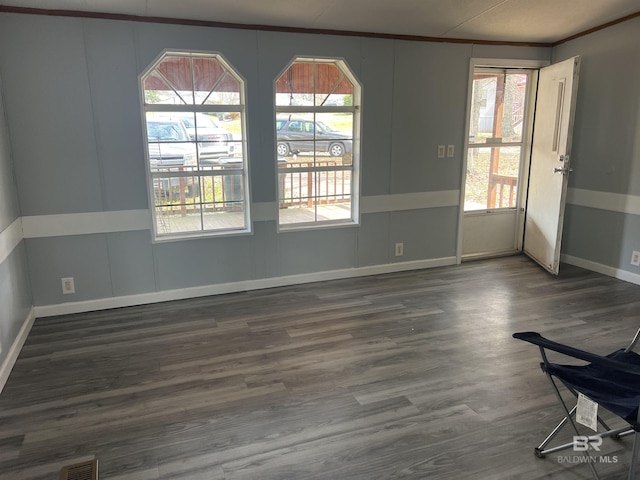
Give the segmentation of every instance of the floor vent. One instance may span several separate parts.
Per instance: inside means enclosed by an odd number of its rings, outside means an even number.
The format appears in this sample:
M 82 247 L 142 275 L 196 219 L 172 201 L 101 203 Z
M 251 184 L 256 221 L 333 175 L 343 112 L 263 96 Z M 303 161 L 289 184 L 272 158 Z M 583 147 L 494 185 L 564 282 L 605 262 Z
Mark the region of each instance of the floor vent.
M 61 471 L 61 480 L 98 480 L 98 463 L 97 458 L 93 460 L 66 466 L 63 467 Z

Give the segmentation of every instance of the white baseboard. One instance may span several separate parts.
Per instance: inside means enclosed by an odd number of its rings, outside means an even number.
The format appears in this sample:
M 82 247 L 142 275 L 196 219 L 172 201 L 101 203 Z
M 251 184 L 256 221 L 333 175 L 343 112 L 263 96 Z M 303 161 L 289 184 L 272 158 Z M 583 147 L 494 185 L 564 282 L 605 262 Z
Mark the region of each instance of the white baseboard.
M 37 318 L 77 313 L 176 300 L 221 294 L 269 288 L 292 285 L 381 274 L 453 265 L 457 263 L 456 256 L 433 259 L 413 261 L 312 273 L 243 281 L 164 291 L 135 295 L 114 297 L 92 300 L 34 307 Z
M 7 356 L 0 366 L 0 393 L 1 393 L 8 379 L 10 373 L 16 361 L 36 318 L 35 308 L 32 308 L 24 322 L 18 334 L 9 351 Z
M 639 285 L 640 285 L 640 274 L 636 274 L 631 272 L 613 267 L 565 254 L 561 254 L 561 261 L 566 263 L 609 276 L 625 281 Z

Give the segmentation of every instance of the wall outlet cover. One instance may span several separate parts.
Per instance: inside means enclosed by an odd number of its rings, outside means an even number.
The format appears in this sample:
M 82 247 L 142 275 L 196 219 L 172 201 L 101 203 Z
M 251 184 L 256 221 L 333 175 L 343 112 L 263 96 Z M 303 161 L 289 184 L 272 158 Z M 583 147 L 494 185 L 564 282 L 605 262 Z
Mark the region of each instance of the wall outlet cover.
M 74 278 L 72 277 L 61 278 L 62 288 L 62 293 L 66 295 L 67 294 L 74 294 L 75 292 Z
M 631 265 L 636 266 L 640 266 L 640 252 L 638 251 L 633 251 L 632 255 L 631 264 Z
M 448 145 L 447 148 L 447 156 L 448 158 L 452 158 L 454 156 L 454 152 L 455 150 L 454 145 Z

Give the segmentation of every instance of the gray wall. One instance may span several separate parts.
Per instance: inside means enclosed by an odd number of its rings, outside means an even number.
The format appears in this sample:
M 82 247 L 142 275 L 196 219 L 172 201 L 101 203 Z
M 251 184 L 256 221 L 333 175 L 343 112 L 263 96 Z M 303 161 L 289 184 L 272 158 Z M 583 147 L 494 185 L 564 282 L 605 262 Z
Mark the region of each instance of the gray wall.
M 555 47 L 552 54 L 553 61 L 559 61 L 575 55 L 581 55 L 581 65 L 576 118 L 573 141 L 572 164 L 574 172 L 570 177 L 570 188 L 581 190 L 580 200 L 568 206 L 566 214 L 563 253 L 635 274 L 640 274 L 640 268 L 630 265 L 632 250 L 640 251 L 640 17 Z
M 46 305 L 281 276 L 456 256 L 458 202 L 441 201 L 460 188 L 469 61 L 471 57 L 549 59 L 550 49 L 522 47 L 496 47 L 398 41 L 381 39 L 267 32 L 88 19 L 2 14 L 0 18 L 0 74 L 4 77 L 18 191 L 23 217 L 42 216 L 148 209 L 137 76 L 165 49 L 220 51 L 247 80 L 248 130 L 252 202 L 264 212 L 276 212 L 273 93 L 273 81 L 295 55 L 343 57 L 363 85 L 362 174 L 362 204 L 372 197 L 381 198 L 393 207 L 366 211 L 359 226 L 278 233 L 275 216 L 254 221 L 254 234 L 230 238 L 211 238 L 153 244 L 148 227 L 74 235 L 31 235 L 25 241 L 35 305 Z M 452 159 L 437 159 L 437 144 L 455 144 L 456 156 Z M 77 294 L 62 296 L 60 277 L 74 276 Z M 404 257 L 393 257 L 394 242 L 404 242 Z
M 7 247 L 0 258 L 0 365 L 2 365 L 22 325 L 27 318 L 31 307 L 31 291 L 28 279 L 28 270 L 24 242 L 20 241 L 11 252 Z M 7 243 L 9 235 L 9 228 L 20 215 L 11 156 L 11 148 L 4 110 L 3 88 L 0 75 L 0 243 Z
M 449 201 L 438 203 L 460 188 L 469 58 L 547 59 L 560 60 L 575 55 L 583 56 L 574 139 L 572 189 L 583 194 L 567 206 L 563 254 L 639 274 L 629 263 L 631 250 L 640 250 L 640 216 L 627 208 L 597 203 L 611 193 L 617 201 L 638 202 L 640 187 L 640 18 L 564 44 L 554 49 L 415 42 L 323 35 L 312 35 L 26 15 L 2 14 L 0 18 L 0 76 L 3 80 L 17 187 L 13 184 L 8 139 L 4 139 L 0 170 L 1 191 L 0 230 L 19 217 L 18 196 L 22 217 L 45 219 L 57 214 L 70 215 L 64 221 L 81 222 L 73 213 L 148 210 L 138 87 L 138 75 L 166 48 L 221 52 L 247 80 L 248 130 L 252 200 L 257 211 L 274 212 L 276 203 L 273 118 L 273 80 L 295 55 L 344 57 L 363 85 L 362 176 L 362 202 L 383 198 L 393 208 L 365 209 L 359 227 L 278 233 L 274 216 L 254 221 L 252 236 L 213 238 L 153 244 L 147 226 L 72 235 L 35 234 L 21 243 L 0 267 L 2 303 L 16 305 L 1 324 L 3 353 L 30 301 L 29 276 L 35 305 L 47 305 L 291 275 L 455 256 L 458 207 Z M 456 156 L 452 159 L 436 159 L 438 144 L 455 144 Z M 77 294 L 62 296 L 60 277 L 74 276 Z M 404 242 L 405 256 L 393 257 L 394 242 Z

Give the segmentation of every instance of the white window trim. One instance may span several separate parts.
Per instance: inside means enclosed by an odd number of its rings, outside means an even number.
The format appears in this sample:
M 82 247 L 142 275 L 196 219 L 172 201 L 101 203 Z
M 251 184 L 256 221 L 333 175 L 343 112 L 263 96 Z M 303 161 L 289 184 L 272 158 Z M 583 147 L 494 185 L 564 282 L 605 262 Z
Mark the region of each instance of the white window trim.
M 363 89 L 362 84 L 352 71 L 348 63 L 344 58 L 338 57 L 304 56 L 296 56 L 279 72 L 274 81 L 274 99 L 276 94 L 276 82 L 295 62 L 324 61 L 328 63 L 341 64 L 341 71 L 354 87 L 353 106 L 279 106 L 274 103 L 274 145 L 277 145 L 277 134 L 275 127 L 278 115 L 285 113 L 315 114 L 320 113 L 353 113 L 352 160 L 351 165 L 341 169 L 314 167 L 312 171 L 333 171 L 344 170 L 351 171 L 351 217 L 347 219 L 291 223 L 281 223 L 280 218 L 281 208 L 277 207 L 277 232 L 290 232 L 300 230 L 307 230 L 333 228 L 356 227 L 360 225 L 361 160 L 362 93 Z M 280 174 L 284 172 L 277 166 L 277 153 L 275 157 L 276 167 L 276 202 L 279 203 L 280 195 Z M 305 169 L 296 169 L 296 171 L 308 171 Z
M 144 145 L 146 186 L 151 219 L 152 243 L 160 243 L 214 237 L 240 236 L 252 234 L 249 158 L 246 111 L 246 80 L 220 52 L 165 49 L 144 70 L 138 77 L 142 128 Z M 147 112 L 192 112 L 196 113 L 213 112 L 240 112 L 242 137 L 241 141 L 244 161 L 242 171 L 244 194 L 243 203 L 245 228 L 213 229 L 183 232 L 163 233 L 158 232 L 157 211 L 153 189 L 153 180 L 159 176 L 165 178 L 167 177 L 151 170 L 146 123 Z M 215 57 L 226 67 L 228 72 L 240 83 L 241 87 L 239 93 L 239 105 L 234 105 L 162 104 L 145 105 L 145 94 L 144 83 L 145 77 L 157 67 L 164 57 L 172 55 L 190 57 Z M 204 177 L 212 175 L 212 171 L 203 170 L 195 172 L 172 172 L 171 177 L 191 176 Z M 217 171 L 216 175 L 227 175 Z

